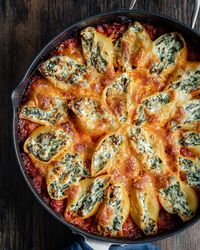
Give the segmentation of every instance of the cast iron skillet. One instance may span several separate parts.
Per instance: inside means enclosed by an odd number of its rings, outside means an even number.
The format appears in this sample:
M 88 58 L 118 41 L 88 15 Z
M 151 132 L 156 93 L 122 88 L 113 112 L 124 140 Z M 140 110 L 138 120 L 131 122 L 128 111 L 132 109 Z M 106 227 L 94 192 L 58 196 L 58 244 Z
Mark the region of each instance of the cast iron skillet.
M 161 25 L 171 31 L 176 31 L 181 33 L 185 38 L 191 42 L 196 45 L 200 44 L 200 35 L 194 31 L 190 28 L 179 22 L 171 18 L 165 17 L 161 15 L 150 13 L 138 11 L 121 11 L 117 12 L 111 12 L 95 16 L 79 22 L 63 31 L 45 46 L 37 56 L 33 62 L 28 69 L 23 79 L 12 93 L 13 113 L 13 137 L 16 155 L 22 173 L 26 182 L 34 195 L 44 208 L 54 217 L 65 225 L 72 230 L 73 233 L 79 234 L 85 237 L 86 241 L 90 246 L 95 248 L 95 250 L 99 249 L 103 250 L 108 248 L 112 243 L 119 244 L 140 243 L 144 243 L 163 239 L 170 236 L 174 235 L 184 230 L 192 225 L 197 222 L 200 218 L 200 209 L 197 213 L 196 216 L 189 221 L 181 225 L 173 230 L 164 232 L 158 235 L 131 240 L 132 239 L 114 239 L 107 237 L 92 234 L 80 229 L 66 221 L 63 217 L 57 214 L 49 207 L 35 190 L 29 177 L 25 174 L 25 170 L 24 166 L 20 152 L 19 147 L 17 136 L 18 114 L 18 110 L 24 93 L 27 88 L 28 84 L 30 83 L 30 79 L 36 69 L 38 65 L 49 53 L 53 49 L 58 46 L 61 42 L 65 40 L 75 33 L 88 26 L 93 26 L 104 23 L 115 22 L 129 22 L 130 20 L 134 21 L 135 20 L 152 24 L 157 24 Z

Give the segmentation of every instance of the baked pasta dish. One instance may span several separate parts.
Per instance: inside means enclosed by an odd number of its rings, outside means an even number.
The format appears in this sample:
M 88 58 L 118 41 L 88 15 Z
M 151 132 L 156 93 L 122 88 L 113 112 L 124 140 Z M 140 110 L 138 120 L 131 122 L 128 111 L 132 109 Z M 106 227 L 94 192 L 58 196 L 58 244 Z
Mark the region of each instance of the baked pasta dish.
M 191 219 L 197 211 L 200 185 L 200 63 L 181 34 L 174 32 L 167 32 L 163 29 L 135 21 L 131 23 L 119 23 L 105 24 L 94 27 L 88 27 L 63 42 L 56 48 L 41 62 L 24 95 L 19 112 L 18 136 L 25 169 L 35 188 L 49 206 L 67 221 L 88 232 L 110 237 L 137 238 L 158 234 L 166 230 L 170 230 Z

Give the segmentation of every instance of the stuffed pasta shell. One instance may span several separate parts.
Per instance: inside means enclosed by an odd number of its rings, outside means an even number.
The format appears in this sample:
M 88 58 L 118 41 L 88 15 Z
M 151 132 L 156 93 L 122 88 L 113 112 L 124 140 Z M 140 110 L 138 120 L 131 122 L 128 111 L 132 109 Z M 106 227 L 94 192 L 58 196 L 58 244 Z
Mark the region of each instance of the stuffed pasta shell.
M 128 193 L 124 186 L 121 184 L 116 183 L 109 187 L 107 193 L 105 201 L 102 204 L 97 217 L 98 218 L 99 230 L 103 232 L 104 236 L 108 234 L 114 237 L 118 235 L 122 231 L 122 227 L 127 218 L 129 214 L 130 205 Z
M 158 200 L 155 189 L 154 190 L 153 184 L 149 176 L 144 176 L 140 178 L 142 179 L 137 180 L 137 182 L 142 182 L 142 184 L 138 189 L 138 183 L 136 183 L 131 192 L 130 201 L 131 206 L 130 209 L 130 214 L 132 218 L 134 221 L 144 233 L 146 235 L 153 235 L 157 233 L 157 225 L 159 214 L 160 207 L 159 206 Z

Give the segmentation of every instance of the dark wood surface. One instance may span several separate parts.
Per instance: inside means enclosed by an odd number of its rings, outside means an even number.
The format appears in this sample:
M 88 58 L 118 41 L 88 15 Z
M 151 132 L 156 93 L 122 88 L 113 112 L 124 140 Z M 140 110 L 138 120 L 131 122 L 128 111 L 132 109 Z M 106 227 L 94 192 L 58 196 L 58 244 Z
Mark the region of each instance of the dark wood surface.
M 47 213 L 35 199 L 25 184 L 16 161 L 12 144 L 12 110 L 10 96 L 12 91 L 23 76 L 26 70 L 36 55 L 47 42 L 57 34 L 70 25 L 95 14 L 115 10 L 127 10 L 130 2 L 129 0 L 39 0 L 0 0 L 0 150 L 1 154 L 0 161 L 0 249 L 27 250 L 31 249 L 38 250 L 61 249 L 75 239 L 68 229 L 58 222 Z M 165 14 L 169 16 L 174 17 L 187 24 L 190 24 L 193 5 L 193 0 L 139 0 L 136 4 L 135 9 L 148 11 Z M 200 222 L 186 231 L 178 235 L 155 243 L 164 250 L 171 250 L 175 249 L 188 250 L 200 250 L 200 236 L 199 238 Z M 198 20 L 196 30 L 200 31 L 200 21 Z

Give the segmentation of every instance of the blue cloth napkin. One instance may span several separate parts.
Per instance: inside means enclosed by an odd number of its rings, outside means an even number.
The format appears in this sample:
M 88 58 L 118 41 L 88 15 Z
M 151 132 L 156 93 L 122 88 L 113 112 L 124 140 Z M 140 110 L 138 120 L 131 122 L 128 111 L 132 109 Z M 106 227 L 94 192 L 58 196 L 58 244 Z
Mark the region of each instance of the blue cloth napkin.
M 154 245 L 149 243 L 144 243 L 146 244 L 131 244 L 124 246 L 114 245 L 110 246 L 109 250 L 160 250 L 160 248 Z M 77 241 L 73 243 L 73 244 L 69 246 L 62 250 L 94 250 L 86 244 L 84 240 L 84 239 L 78 237 Z

